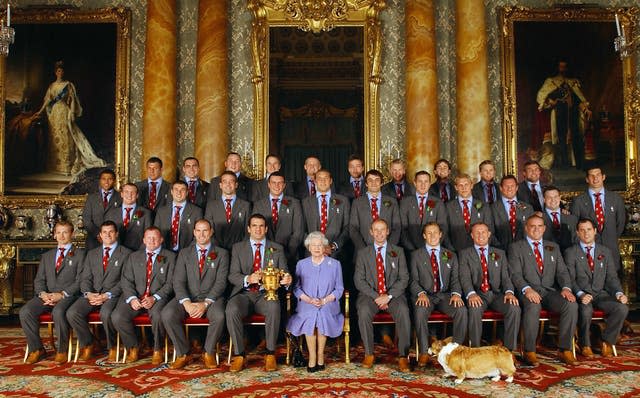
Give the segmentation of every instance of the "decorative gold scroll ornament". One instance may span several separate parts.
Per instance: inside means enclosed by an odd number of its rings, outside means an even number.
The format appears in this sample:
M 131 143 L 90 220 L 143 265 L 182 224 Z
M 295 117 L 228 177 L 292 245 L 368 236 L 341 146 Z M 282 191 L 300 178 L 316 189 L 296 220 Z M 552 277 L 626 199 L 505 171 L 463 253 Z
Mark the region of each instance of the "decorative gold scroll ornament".
M 303 31 L 311 31 L 315 33 L 325 30 L 331 30 L 335 25 L 335 21 L 340 21 L 345 19 L 347 15 L 347 10 L 349 6 L 354 9 L 353 1 L 349 2 L 345 0 L 324 0 L 320 1 L 308 0 L 287 0 L 278 2 L 283 5 L 286 13 L 290 19 L 298 21 L 304 21 L 307 23 L 299 26 Z

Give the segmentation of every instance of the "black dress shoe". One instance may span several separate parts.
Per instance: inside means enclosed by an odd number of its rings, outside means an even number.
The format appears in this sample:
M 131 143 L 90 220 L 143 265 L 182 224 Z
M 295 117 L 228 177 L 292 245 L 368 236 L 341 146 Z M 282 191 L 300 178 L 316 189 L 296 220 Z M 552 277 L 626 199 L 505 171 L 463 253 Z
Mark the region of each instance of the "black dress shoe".
M 307 372 L 312 373 L 317 372 L 318 368 L 317 366 L 311 367 L 308 366 L 307 368 Z
M 315 367 L 315 371 L 323 371 L 325 370 L 325 366 L 323 363 L 322 365 L 318 364 Z

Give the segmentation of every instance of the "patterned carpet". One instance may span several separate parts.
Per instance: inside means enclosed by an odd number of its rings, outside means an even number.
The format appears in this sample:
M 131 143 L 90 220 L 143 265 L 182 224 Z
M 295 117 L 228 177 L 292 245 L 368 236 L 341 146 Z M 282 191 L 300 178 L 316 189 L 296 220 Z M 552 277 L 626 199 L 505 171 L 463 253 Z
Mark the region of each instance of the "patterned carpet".
M 180 395 L 186 397 L 365 397 L 563 397 L 640 397 L 640 335 L 634 334 L 618 345 L 618 358 L 606 359 L 597 358 L 589 361 L 583 361 L 577 367 L 567 367 L 555 359 L 555 351 L 543 348 L 539 353 L 542 365 L 534 369 L 519 366 L 514 383 L 493 382 L 488 379 L 466 380 L 460 385 L 455 385 L 453 379 L 444 379 L 440 368 L 417 369 L 410 373 L 404 374 L 397 371 L 393 351 L 377 346 L 377 363 L 371 371 L 358 365 L 363 355 L 359 346 L 352 349 L 353 364 L 346 365 L 332 347 L 328 349 L 327 367 L 325 371 L 312 374 L 307 373 L 305 368 L 295 368 L 284 365 L 284 352 L 278 352 L 280 365 L 278 372 L 267 373 L 261 370 L 262 357 L 254 353 L 249 356 L 249 367 L 240 373 L 230 373 L 226 364 L 217 370 L 206 370 L 198 360 L 183 370 L 175 371 L 167 369 L 165 365 L 153 368 L 148 357 L 133 365 L 105 363 L 105 357 L 84 363 L 56 366 L 50 357 L 33 366 L 22 364 L 25 340 L 20 329 L 0 327 L 0 397 L 163 397 Z M 226 355 L 226 347 L 222 346 L 222 354 Z

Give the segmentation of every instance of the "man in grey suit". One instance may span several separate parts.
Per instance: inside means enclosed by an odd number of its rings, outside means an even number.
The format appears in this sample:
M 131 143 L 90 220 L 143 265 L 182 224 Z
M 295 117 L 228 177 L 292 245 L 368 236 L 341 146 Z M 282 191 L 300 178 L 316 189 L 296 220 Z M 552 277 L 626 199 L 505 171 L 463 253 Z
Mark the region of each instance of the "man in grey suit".
M 180 180 L 175 182 L 172 187 L 171 192 L 173 199 L 166 205 L 159 208 L 154 220 L 154 226 L 158 227 L 162 233 L 165 243 L 165 247 L 175 252 L 191 244 L 193 240 L 193 229 L 195 221 L 202 218 L 203 212 L 201 208 L 187 201 L 188 186 L 185 182 Z
M 482 160 L 479 166 L 480 181 L 479 181 L 473 185 L 472 192 L 473 198 L 491 205 L 501 197 L 498 187 L 498 184 L 495 180 L 496 173 L 495 170 L 495 166 L 492 160 Z
M 565 251 L 565 257 L 568 268 L 574 279 L 576 295 L 579 303 L 579 319 L 578 328 L 582 355 L 588 358 L 594 356 L 591 348 L 590 329 L 594 306 L 606 312 L 606 327 L 602 334 L 601 356 L 606 357 L 613 356 L 613 348 L 618 338 L 629 310 L 627 305 L 628 299 L 623 292 L 617 273 L 610 250 L 606 246 L 595 243 L 596 231 L 596 225 L 591 219 L 581 219 L 577 224 L 577 233 L 580 242 Z
M 268 154 L 265 159 L 265 169 L 266 173 L 265 178 L 258 180 L 253 183 L 251 203 L 252 201 L 254 203 L 264 198 L 269 194 L 268 179 L 271 173 L 277 172 L 281 170 L 281 160 L 279 156 L 274 154 Z M 284 191 L 287 196 L 295 196 L 292 184 L 287 184 Z
M 231 171 L 236 175 L 238 184 L 237 192 L 236 193 L 239 198 L 249 201 L 252 197 L 252 190 L 254 181 L 241 172 L 242 168 L 242 158 L 237 152 L 229 152 L 224 163 L 225 171 Z M 211 179 L 208 194 L 208 201 L 220 199 L 221 195 L 220 184 L 220 175 Z
M 99 188 L 98 192 L 89 194 L 86 199 L 82 214 L 84 226 L 86 233 L 85 247 L 88 251 L 101 245 L 98 241 L 98 235 L 100 231 L 100 227 L 106 218 L 106 214 L 114 208 L 119 206 L 121 199 L 120 193 L 115 190 L 114 186 L 116 179 L 115 172 L 109 169 L 101 170 L 99 178 Z
M 366 191 L 365 179 L 363 175 L 364 171 L 364 162 L 360 156 L 356 155 L 351 155 L 348 160 L 347 167 L 348 165 L 349 180 L 344 182 L 339 185 L 337 191 L 341 194 L 348 198 L 351 202 L 363 195 Z
M 524 359 L 530 366 L 537 366 L 538 362 L 536 354 L 536 340 L 538 333 L 540 312 L 543 307 L 559 314 L 559 331 L 558 346 L 560 350 L 559 359 L 570 366 L 577 363 L 572 350 L 572 341 L 576 328 L 578 316 L 578 305 L 572 292 L 573 282 L 565 264 L 558 245 L 551 241 L 542 240 L 545 228 L 544 221 L 538 214 L 532 214 L 527 220 L 525 226 L 526 238 L 515 242 L 509 248 L 508 257 L 511 268 L 511 276 L 522 305 L 522 327 L 524 331 Z
M 291 267 L 295 266 L 298 258 L 298 251 L 304 236 L 304 218 L 301 205 L 297 199 L 284 194 L 286 183 L 284 175 L 279 172 L 274 172 L 268 177 L 269 192 L 268 197 L 263 198 L 253 204 L 253 213 L 261 214 L 267 221 L 267 238 L 281 245 L 285 248 L 285 252 L 288 263 Z
M 436 178 L 436 181 L 431 185 L 430 190 L 431 194 L 440 198 L 443 203 L 445 203 L 455 198 L 455 191 L 452 183 L 451 183 L 449 178 L 451 174 L 451 163 L 446 159 L 440 159 L 435 162 L 433 171 Z
M 333 182 L 331 174 L 328 170 L 322 169 L 316 173 L 315 177 L 317 192 L 315 196 L 309 196 L 302 201 L 302 206 L 307 234 L 316 231 L 322 232 L 330 243 L 331 249 L 330 255 L 338 259 L 349 237 L 349 225 L 350 201 L 344 196 L 331 191 L 331 187 Z
M 533 209 L 526 203 L 517 200 L 517 179 L 512 175 L 507 175 L 502 178 L 500 183 L 501 199 L 496 201 L 491 207 L 493 218 L 494 237 L 496 238 L 494 245 L 506 251 L 511 243 L 520 240 L 524 238 L 524 228 L 527 218 L 533 214 Z
M 588 184 L 588 188 L 586 192 L 574 198 L 571 207 L 571 213 L 578 218 L 588 218 L 596 222 L 597 232 L 596 241 L 604 245 L 611 251 L 616 269 L 620 269 L 620 252 L 618 246 L 618 238 L 622 235 L 625 226 L 626 214 L 624 202 L 620 195 L 604 188 L 604 183 L 606 176 L 600 167 L 592 167 L 586 171 L 586 181 Z
M 520 327 L 521 312 L 519 305 L 509 273 L 509 265 L 505 252 L 489 245 L 489 241 L 491 234 L 487 225 L 482 223 L 477 223 L 472 226 L 471 236 L 475 245 L 459 252 L 458 258 L 460 266 L 460 282 L 467 301 L 470 345 L 474 347 L 480 346 L 482 334 L 482 319 L 485 309 L 490 308 L 503 314 L 504 318 L 504 346 L 513 352 L 517 346 L 517 339 Z
M 561 198 L 559 188 L 550 185 L 543 188 L 544 204 L 544 210 L 542 214 L 546 225 L 544 239 L 553 241 L 558 244 L 563 252 L 568 248 L 572 246 L 578 242 L 576 231 L 577 217 L 560 208 Z
M 294 193 L 297 199 L 302 200 L 309 196 L 313 196 L 316 192 L 315 180 L 315 176 L 316 172 L 322 168 L 322 166 L 319 158 L 315 156 L 310 156 L 305 159 L 304 165 L 305 175 L 304 180 L 296 182 L 294 186 Z
M 170 369 L 181 369 L 192 360 L 189 350 L 189 345 L 182 322 L 185 317 L 198 318 L 206 317 L 209 322 L 204 347 L 203 361 L 206 369 L 213 369 L 218 367 L 215 354 L 216 345 L 224 330 L 225 322 L 225 292 L 229 270 L 229 254 L 225 249 L 213 245 L 211 239 L 213 235 L 212 227 L 208 220 L 203 219 L 196 221 L 194 229 L 195 243 L 181 250 L 178 256 L 173 276 L 173 286 L 175 294 L 175 299 L 170 301 L 162 311 L 162 318 L 164 326 L 175 347 L 177 356 L 175 361 L 170 365 Z
M 137 205 L 138 191 L 138 187 L 134 184 L 128 183 L 123 185 L 121 190 L 122 200 L 121 206 L 115 207 L 109 210 L 105 216 L 105 219 L 114 222 L 118 228 L 118 235 L 120 244 L 134 251 L 141 248 L 144 231 L 153 224 L 153 214 L 149 210 L 142 206 Z
M 208 197 L 209 183 L 199 178 L 199 172 L 200 168 L 198 159 L 194 157 L 188 157 L 184 159 L 182 168 L 184 181 L 188 184 L 188 200 L 192 203 L 204 210 L 206 207 Z
M 161 159 L 157 157 L 150 157 L 146 163 L 147 179 L 136 182 L 135 184 L 138 188 L 138 205 L 145 207 L 150 210 L 155 214 L 156 210 L 170 202 L 170 184 L 162 178 L 163 163 Z
M 146 311 L 150 319 L 154 344 L 151 363 L 158 366 L 163 360 L 162 348 L 165 334 L 165 330 L 162 324 L 161 311 L 173 296 L 172 282 L 176 255 L 172 251 L 162 248 L 163 239 L 160 230 L 156 227 L 150 226 L 144 233 L 144 246 L 141 250 L 131 253 L 124 265 L 121 277 L 122 297 L 112 315 L 112 321 L 115 328 L 120 334 L 123 344 L 128 350 L 126 361 L 130 363 L 137 361 L 139 356 L 139 346 L 133 321 L 136 316 Z
M 477 222 L 481 222 L 487 225 L 492 232 L 493 230 L 493 221 L 492 212 L 490 206 L 472 197 L 472 188 L 473 182 L 471 178 L 468 174 L 461 174 L 455 177 L 455 188 L 457 193 L 456 197 L 448 201 L 445 206 L 446 209 L 449 234 L 444 236 L 444 245 L 457 251 L 473 246 L 473 241 L 470 235 L 471 226 Z
M 467 333 L 467 310 L 461 297 L 462 293 L 459 278 L 459 265 L 455 254 L 441 246 L 443 235 L 439 225 L 433 221 L 423 226 L 423 238 L 425 243 L 411 254 L 411 264 L 410 297 L 414 305 L 414 317 L 417 337 L 421 354 L 418 359 L 418 365 L 423 367 L 429 363 L 429 357 L 427 353 L 429 346 L 429 338 L 428 319 L 435 308 L 453 318 L 453 341 L 459 344 L 464 344 Z
M 410 197 L 406 197 L 400 203 L 400 213 L 402 228 L 400 243 L 403 248 L 409 253 L 424 245 L 424 240 L 422 236 L 422 230 L 425 225 L 430 222 L 435 222 L 439 224 L 444 236 L 448 236 L 448 225 L 445 207 L 438 197 L 433 195 L 429 195 L 429 188 L 431 184 L 431 176 L 427 171 L 421 170 L 415 174 L 414 181 L 416 193 Z
M 354 200 L 352 204 L 350 216 L 349 234 L 357 253 L 361 249 L 373 243 L 373 239 L 370 233 L 372 223 L 379 218 L 385 220 L 390 229 L 390 233 L 387 239 L 391 244 L 398 245 L 401 232 L 401 224 L 398 204 L 394 197 L 385 196 L 381 192 L 381 188 L 384 176 L 378 170 L 372 169 L 367 172 L 365 176 L 365 180 L 367 188 L 367 192 L 359 198 Z
M 57 242 L 57 247 L 43 254 L 40 261 L 34 282 L 34 291 L 37 295 L 20 308 L 19 317 L 22 328 L 26 336 L 29 352 L 26 363 L 31 364 L 36 363 L 46 355 L 45 350 L 39 335 L 40 326 L 38 317 L 45 312 L 51 312 L 54 323 L 54 329 L 58 342 L 57 352 L 54 359 L 55 363 L 60 364 L 67 362 L 67 356 L 70 327 L 66 318 L 66 311 L 77 298 L 80 288 L 80 278 L 84 256 L 84 250 L 79 249 L 72 244 L 73 225 L 67 221 L 57 221 L 54 230 L 54 238 Z
M 262 281 L 262 270 L 270 264 L 284 272 L 280 280 L 280 285 L 288 287 L 292 282 L 292 278 L 288 271 L 286 258 L 282 246 L 266 238 L 267 232 L 267 223 L 265 217 L 259 214 L 253 214 L 250 218 L 248 227 L 249 239 L 235 244 L 232 250 L 231 263 L 228 280 L 234 286 L 225 311 L 228 330 L 233 343 L 234 354 L 231 365 L 230 371 L 235 372 L 242 370 L 245 364 L 244 328 L 243 319 L 254 311 L 265 316 L 266 351 L 265 360 L 265 371 L 277 371 L 275 352 L 280 323 L 281 311 L 279 300 L 266 300 L 264 296 L 264 289 L 261 285 Z
M 88 314 L 93 311 L 99 311 L 107 342 L 108 356 L 109 361 L 116 362 L 116 332 L 111 319 L 111 314 L 115 308 L 121 292 L 120 279 L 123 266 L 131 251 L 118 243 L 118 236 L 117 227 L 113 221 L 105 221 L 100 228 L 100 236 L 102 245 L 87 252 L 83 264 L 83 270 L 80 285 L 80 293 L 82 294 L 67 311 L 67 319 L 78 339 L 81 351 L 80 359 L 84 361 L 91 359 L 93 352 L 95 336 L 91 333 L 87 319 Z
M 406 163 L 401 159 L 395 159 L 390 163 L 389 172 L 392 178 L 393 179 L 384 185 L 381 190 L 384 195 L 394 197 L 400 202 L 405 197 L 412 197 L 415 193 L 415 189 L 406 178 Z
M 410 371 L 407 357 L 410 341 L 411 323 L 405 293 L 409 280 L 409 274 L 403 250 L 398 246 L 391 244 L 387 239 L 390 232 L 387 222 L 383 219 L 377 219 L 371 223 L 370 233 L 374 243 L 358 251 L 354 276 L 354 284 L 359 293 L 356 304 L 359 328 L 365 350 L 365 355 L 362 365 L 366 368 L 371 368 L 375 361 L 374 351 L 373 318 L 379 311 L 386 311 L 390 313 L 395 323 L 396 336 L 398 337 L 398 364 L 400 372 L 406 372 Z
M 236 174 L 230 171 L 226 171 L 221 174 L 219 181 L 220 181 L 221 198 L 209 201 L 207 205 L 204 218 L 208 220 L 212 225 L 215 236 L 216 244 L 226 250 L 230 250 L 234 244 L 245 239 L 247 232 L 247 225 L 248 219 L 251 214 L 251 204 L 247 201 L 242 199 L 237 196 L 237 188 L 238 186 Z
M 530 160 L 524 163 L 524 169 L 523 173 L 525 178 L 518 186 L 517 195 L 518 200 L 527 203 L 532 207 L 534 211 L 542 211 L 544 203 L 543 198 L 543 188 L 540 179 L 542 169 L 539 163 L 534 160 Z

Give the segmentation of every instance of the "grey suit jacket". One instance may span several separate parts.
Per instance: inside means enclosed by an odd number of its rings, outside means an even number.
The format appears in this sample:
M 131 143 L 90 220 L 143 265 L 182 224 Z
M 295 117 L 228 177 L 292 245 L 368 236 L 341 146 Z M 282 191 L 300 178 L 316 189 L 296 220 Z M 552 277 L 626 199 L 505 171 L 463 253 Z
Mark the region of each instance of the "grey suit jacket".
M 231 297 L 245 290 L 244 283 L 245 277 L 253 273 L 253 266 L 254 254 L 249 238 L 234 245 L 232 251 L 231 263 L 228 277 L 229 281 L 233 286 Z M 266 268 L 271 260 L 273 261 L 273 266 L 282 270 L 288 273 L 287 260 L 284 251 L 283 246 L 273 241 L 266 240 L 264 255 L 262 259 L 262 269 Z
M 343 248 L 349 237 L 350 202 L 346 197 L 332 192 L 330 201 L 327 204 L 327 225 L 325 235 L 330 243 L 335 242 L 338 246 L 339 250 Z M 306 220 L 306 230 L 307 234 L 315 231 L 320 231 L 320 216 L 319 207 L 320 199 L 309 196 L 302 201 L 302 206 L 305 222 Z
M 382 186 L 381 190 L 383 195 L 385 195 L 396 198 L 396 189 L 395 182 L 392 180 Z M 415 190 L 414 186 L 405 179 L 402 185 L 403 187 L 403 198 L 408 197 L 415 195 Z
M 251 202 L 255 203 L 256 202 L 268 196 L 270 192 L 268 186 L 268 182 L 267 178 L 264 178 L 253 182 L 252 187 L 252 193 Z M 287 181 L 284 192 L 285 196 L 295 196 L 295 194 L 292 182 Z
M 528 217 L 533 214 L 533 210 L 531 206 L 523 202 L 516 202 L 516 236 L 513 238 L 509 221 L 509 215 L 503 204 L 502 200 L 494 202 L 491 206 L 493 216 L 494 232 L 494 236 L 497 240 L 491 245 L 495 245 L 504 250 L 507 250 L 510 244 L 515 241 L 523 239 L 525 235 L 524 230 L 524 226 Z
M 618 239 L 622 234 L 624 230 L 626 218 L 626 211 L 623 200 L 620 195 L 612 191 L 604 190 L 604 199 L 603 208 L 605 221 L 603 230 L 597 234 L 596 240 L 610 249 L 616 263 L 619 263 Z M 571 207 L 571 213 L 575 215 L 578 219 L 587 218 L 596 222 L 594 206 L 588 191 L 574 198 Z
M 487 203 L 486 195 L 483 189 L 482 183 L 483 182 L 479 181 L 473 185 L 472 190 L 472 197 L 477 200 Z M 499 182 L 494 182 L 494 202 L 501 200 L 501 193 L 499 189 Z
M 536 201 L 533 197 L 527 181 L 521 181 L 518 186 L 517 196 L 518 200 L 524 202 L 528 204 L 532 207 L 534 211 L 543 211 L 542 205 L 540 201 L 543 199 L 541 193 L 539 198 L 540 199 Z M 542 190 L 542 186 L 539 188 Z
M 102 245 L 87 252 L 83 265 L 82 279 L 80 285 L 80 293 L 103 293 L 110 292 L 113 300 L 120 295 L 122 290 L 120 284 L 122 270 L 131 250 L 119 244 L 113 251 L 108 262 L 106 272 L 103 269 L 102 259 L 104 254 Z
M 64 291 L 70 296 L 78 295 L 80 291 L 80 283 L 83 267 L 83 263 L 85 255 L 85 251 L 74 246 L 70 250 L 63 260 L 60 271 L 56 274 L 55 267 L 57 248 L 46 252 L 42 255 L 34 281 L 34 294 L 38 295 L 42 292 L 59 292 Z
M 430 300 L 437 304 L 439 300 L 438 294 L 434 293 L 434 277 L 431 265 L 431 258 L 425 247 L 424 245 L 411 253 L 411 275 L 410 290 L 412 299 L 417 299 L 419 292 L 424 292 L 428 295 Z M 462 294 L 459 276 L 459 266 L 457 256 L 451 251 L 441 247 L 439 256 L 440 266 L 439 268 L 441 281 L 444 287 L 438 293 Z
M 579 242 L 578 241 L 576 230 L 577 218 L 571 214 L 562 214 L 559 210 L 560 226 L 559 231 L 555 231 L 552 219 L 545 210 L 542 212 L 546 228 L 543 236 L 544 240 L 551 240 L 558 244 L 563 252 L 568 248 Z
M 130 254 L 123 267 L 121 278 L 122 297 L 126 299 L 133 296 L 140 298 L 145 294 L 147 280 L 146 278 L 147 266 L 146 268 L 147 257 L 145 248 Z M 157 295 L 163 300 L 169 299 L 173 293 L 173 274 L 175 266 L 176 254 L 169 250 L 165 249 L 161 249 L 153 264 L 150 288 L 150 295 Z
M 409 274 L 405 257 L 404 252 L 401 248 L 388 242 L 387 245 L 385 259 L 385 281 L 387 294 L 396 297 L 400 297 L 405 294 L 409 281 Z M 357 254 L 354 275 L 354 284 L 359 293 L 376 300 L 378 296 L 378 287 L 376 257 L 376 250 L 374 245 L 369 245 L 359 250 Z
M 548 293 L 555 290 L 559 291 L 566 287 L 572 289 L 573 285 L 570 274 L 568 271 L 558 245 L 551 241 L 543 240 L 543 261 L 544 267 L 542 275 L 539 273 L 537 263 L 532 249 L 526 239 L 522 239 L 511 244 L 508 253 L 508 258 L 511 269 L 511 278 L 513 283 L 520 294 L 525 286 L 529 286 L 543 297 Z
M 236 192 L 237 197 L 238 197 L 249 202 L 252 198 L 253 180 L 245 175 L 241 173 L 237 179 L 238 185 Z M 220 175 L 211 179 L 208 191 L 208 201 L 217 200 L 221 198 L 222 194 L 220 187 Z
M 253 212 L 263 215 L 267 220 L 267 239 L 275 242 L 285 247 L 287 258 L 293 262 L 296 258 L 304 236 L 304 217 L 300 203 L 297 199 L 284 195 L 279 208 L 277 226 L 274 228 L 272 216 L 272 205 L 268 196 L 254 203 Z
M 136 182 L 135 184 L 138 188 L 138 205 L 142 206 L 150 210 L 154 213 L 161 207 L 172 201 L 170 190 L 170 184 L 163 179 L 162 184 L 158 187 L 156 205 L 153 209 L 149 206 L 149 193 L 150 193 L 148 180 L 147 179 Z
M 106 210 L 103 205 L 103 200 L 100 189 L 98 192 L 89 194 L 86 199 L 82 214 L 86 235 L 85 248 L 91 249 L 100 245 L 97 238 L 100 231 L 100 226 L 106 219 L 106 214 L 112 209 L 120 205 L 122 200 L 121 199 L 120 193 L 114 190 L 109 201 Z
M 355 198 L 355 192 L 353 186 L 349 180 L 338 185 L 336 192 L 348 198 L 352 202 Z M 364 179 L 362 176 L 360 184 L 360 192 L 361 196 L 366 194 L 367 191 Z
M 574 284 L 573 290 L 577 293 L 581 291 L 590 294 L 595 298 L 602 295 L 609 295 L 614 296 L 619 292 L 623 292 L 621 284 L 617 274 L 617 267 L 613 260 L 610 250 L 605 246 L 597 243 L 593 254 L 594 268 L 593 274 L 589 267 L 585 252 L 578 243 L 565 251 L 565 259 L 567 267 L 572 277 Z
M 415 194 L 409 197 L 405 197 L 400 203 L 400 215 L 402 228 L 400 240 L 400 244 L 407 250 L 412 251 L 424 245 L 424 240 L 422 236 L 422 230 L 425 224 L 432 222 L 436 222 L 440 227 L 444 236 L 448 236 L 448 222 L 445 207 L 438 197 L 428 194 L 425 199 L 424 210 L 424 217 L 421 219 L 419 215 L 419 204 Z
M 191 203 L 185 201 L 185 208 L 184 208 L 180 219 L 178 241 L 179 249 L 186 247 L 192 243 L 193 235 L 194 223 L 203 217 L 202 209 Z M 173 213 L 172 201 L 168 203 L 168 204 L 159 208 L 153 224 L 161 230 L 164 241 L 164 245 L 166 248 L 171 249 L 171 228 Z
M 179 252 L 176 262 L 175 270 L 173 276 L 173 287 L 175 294 L 176 300 L 190 299 L 192 301 L 203 301 L 206 299 L 217 300 L 224 296 L 227 285 L 227 281 L 229 270 L 229 255 L 228 251 L 220 247 L 212 246 L 207 256 L 201 277 L 199 267 L 199 259 L 195 242 Z
M 486 254 L 488 273 L 488 278 L 491 290 L 495 293 L 505 293 L 508 291 L 515 293 L 514 287 L 509 272 L 509 265 L 505 251 L 490 246 Z M 472 246 L 459 252 L 458 258 L 460 267 L 459 275 L 462 288 L 466 297 L 470 292 L 474 291 L 479 294 L 482 293 L 481 288 L 483 277 L 481 260 L 474 246 Z
M 444 235 L 444 245 L 459 251 L 473 245 L 473 241 L 465 226 L 463 211 L 457 198 L 447 202 L 445 207 L 446 209 L 449 232 L 448 235 Z M 470 214 L 470 226 L 478 222 L 482 222 L 486 224 L 493 235 L 494 228 L 492 211 L 490 205 L 480 201 L 474 200 L 469 204 Z
M 447 202 L 452 200 L 456 198 L 457 197 L 457 193 L 452 183 L 450 182 L 446 182 L 445 184 L 446 188 L 445 188 L 448 194 L 448 198 Z M 436 196 L 441 199 L 440 192 L 440 185 L 438 181 L 437 180 L 431 184 L 429 191 L 429 194 L 432 195 Z
M 124 226 L 123 221 L 122 208 L 120 203 L 120 206 L 110 209 L 104 219 L 112 221 L 117 224 L 118 230 L 119 243 L 133 251 L 140 249 L 143 245 L 143 239 L 144 231 L 149 227 L 153 225 L 153 215 L 151 211 L 144 207 L 136 205 L 135 209 L 130 216 L 130 221 L 126 229 Z
M 373 244 L 373 239 L 370 234 L 370 228 L 373 221 L 371 214 L 370 200 L 366 194 L 353 201 L 350 216 L 349 234 L 356 250 L 357 251 L 369 245 Z M 390 233 L 387 239 L 389 243 L 395 245 L 399 243 L 400 236 L 402 227 L 400 217 L 399 207 L 395 198 L 383 195 L 381 197 L 381 203 L 378 203 L 378 212 L 379 218 L 383 219 L 389 224 Z
M 207 204 L 209 187 L 211 185 L 207 182 L 199 178 L 196 186 L 195 199 L 192 203 L 204 210 Z M 188 183 L 187 179 L 183 175 L 182 180 Z M 189 196 L 187 198 L 190 202 Z
M 251 204 L 244 200 L 236 197 L 231 210 L 231 222 L 227 224 L 226 215 L 226 209 L 225 204 L 222 199 L 208 201 L 204 217 L 212 223 L 214 230 L 214 237 L 217 245 L 229 251 L 234 244 L 243 240 L 247 237 L 247 230 L 248 220 L 251 214 Z

